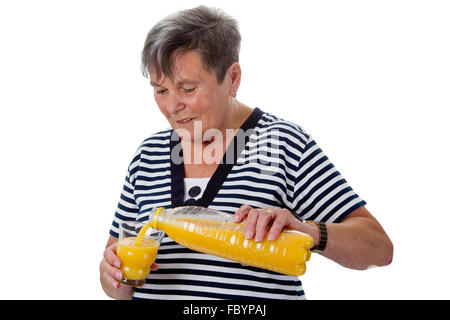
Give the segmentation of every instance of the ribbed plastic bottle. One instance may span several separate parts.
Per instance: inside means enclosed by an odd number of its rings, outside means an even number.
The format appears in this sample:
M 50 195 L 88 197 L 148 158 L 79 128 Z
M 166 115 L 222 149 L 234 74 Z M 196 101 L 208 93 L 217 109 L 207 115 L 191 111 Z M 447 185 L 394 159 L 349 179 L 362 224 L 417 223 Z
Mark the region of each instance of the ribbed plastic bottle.
M 253 266 L 274 271 L 280 273 L 295 276 L 303 275 L 306 270 L 305 262 L 309 260 L 310 256 L 309 248 L 313 245 L 313 239 L 310 235 L 294 230 L 285 230 L 279 234 L 276 240 L 270 241 L 266 239 L 257 242 L 253 239 L 245 239 L 244 230 L 244 223 L 234 223 L 231 215 L 218 211 L 196 206 L 186 206 L 172 209 L 157 208 L 150 213 L 149 222 L 154 229 L 162 230 L 171 238 L 178 243 L 193 250 L 235 261 L 245 265 Z

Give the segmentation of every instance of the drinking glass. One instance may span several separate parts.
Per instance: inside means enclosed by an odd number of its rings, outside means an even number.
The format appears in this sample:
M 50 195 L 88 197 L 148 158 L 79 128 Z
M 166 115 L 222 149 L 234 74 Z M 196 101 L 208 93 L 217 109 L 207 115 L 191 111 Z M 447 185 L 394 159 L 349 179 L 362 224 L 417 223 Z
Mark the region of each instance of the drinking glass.
M 153 229 L 143 222 L 128 221 L 126 222 L 122 222 L 119 227 L 119 241 L 117 247 L 117 255 L 121 261 L 121 270 L 123 274 L 121 282 L 126 285 L 139 287 L 145 284 L 145 279 L 150 272 L 150 267 L 155 261 L 160 244 L 165 235 L 163 231 Z M 148 229 L 143 231 L 140 244 L 136 243 L 139 233 L 143 229 L 141 228 Z

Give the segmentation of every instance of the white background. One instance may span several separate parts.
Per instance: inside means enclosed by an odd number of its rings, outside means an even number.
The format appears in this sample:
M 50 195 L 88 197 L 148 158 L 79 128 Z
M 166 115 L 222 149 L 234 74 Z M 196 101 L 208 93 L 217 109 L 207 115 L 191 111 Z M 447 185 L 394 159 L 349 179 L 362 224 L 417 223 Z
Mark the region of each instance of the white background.
M 359 195 L 368 202 L 367 207 L 382 224 L 395 245 L 394 261 L 390 266 L 362 271 L 349 270 L 314 254 L 302 282 L 308 299 L 448 299 L 450 259 L 448 229 L 450 214 L 448 203 L 449 185 L 449 135 L 447 110 L 450 106 L 450 4 L 446 1 L 221 1 L 207 1 L 238 19 L 242 36 L 241 62 L 243 77 L 238 100 L 299 124 L 311 134 Z M 151 87 L 140 72 L 140 53 L 148 30 L 159 20 L 174 11 L 200 5 L 198 1 L 44 1 L 0 1 L 0 195 L 1 199 L 0 264 L 0 299 L 107 299 L 100 286 L 98 269 L 128 165 L 138 145 L 151 134 L 168 126 L 153 100 Z

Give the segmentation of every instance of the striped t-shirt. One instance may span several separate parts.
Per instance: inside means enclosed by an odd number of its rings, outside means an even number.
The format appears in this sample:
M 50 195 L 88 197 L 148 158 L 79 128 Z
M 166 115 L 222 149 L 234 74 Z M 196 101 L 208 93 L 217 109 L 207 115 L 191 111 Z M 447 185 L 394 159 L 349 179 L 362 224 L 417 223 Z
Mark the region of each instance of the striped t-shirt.
M 231 143 L 218 167 L 209 181 L 200 199 L 196 199 L 196 205 L 222 211 L 233 215 L 241 205 L 246 204 L 254 208 L 286 208 L 300 219 L 322 221 L 328 223 L 337 222 L 365 203 L 352 189 L 311 137 L 299 126 L 255 108 L 241 128 L 246 138 L 240 142 L 238 137 Z M 133 295 L 133 299 L 230 299 L 253 298 L 286 299 L 304 299 L 305 295 L 300 278 L 281 274 L 259 268 L 246 266 L 229 260 L 193 251 L 177 244 L 167 236 L 163 240 L 156 259 L 159 269 L 150 273 L 144 286 L 136 289 Z M 154 134 L 141 144 L 129 166 L 123 189 L 110 231 L 111 236 L 118 237 L 119 222 L 130 220 L 146 221 L 153 207 L 175 208 L 184 205 L 184 166 L 182 162 L 173 160 L 176 153 L 180 154 L 179 141 L 174 131 L 170 129 Z

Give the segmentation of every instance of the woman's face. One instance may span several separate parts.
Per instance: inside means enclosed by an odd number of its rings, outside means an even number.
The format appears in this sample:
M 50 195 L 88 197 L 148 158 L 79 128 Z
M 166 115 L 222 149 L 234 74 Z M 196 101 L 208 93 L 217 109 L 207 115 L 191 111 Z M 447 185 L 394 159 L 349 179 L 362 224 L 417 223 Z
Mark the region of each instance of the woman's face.
M 173 80 L 162 75 L 160 79 L 156 79 L 156 72 L 150 72 L 150 82 L 154 89 L 154 97 L 159 108 L 169 122 L 172 128 L 180 132 L 184 129 L 189 133 L 192 142 L 194 138 L 194 124 L 196 127 L 196 139 L 199 138 L 198 128 L 201 123 L 201 137 L 207 129 L 218 129 L 224 132 L 227 127 L 229 119 L 230 106 L 232 99 L 231 91 L 232 89 L 232 81 L 227 75 L 221 85 L 218 83 L 215 72 L 205 69 L 200 55 L 194 51 L 188 51 L 177 56 L 174 61 L 173 76 Z

